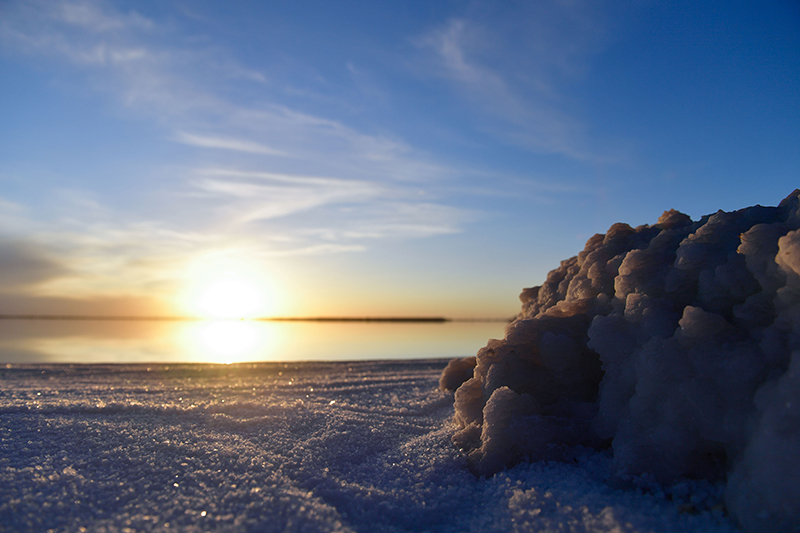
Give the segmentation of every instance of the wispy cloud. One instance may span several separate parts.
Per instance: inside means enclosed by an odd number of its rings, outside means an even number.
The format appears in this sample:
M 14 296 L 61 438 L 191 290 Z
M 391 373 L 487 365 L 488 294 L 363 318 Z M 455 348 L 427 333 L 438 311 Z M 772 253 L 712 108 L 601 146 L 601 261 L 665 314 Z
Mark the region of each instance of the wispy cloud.
M 230 197 L 233 201 L 221 203 L 218 210 L 228 224 L 238 225 L 293 216 L 303 213 L 303 217 L 282 229 L 291 242 L 317 240 L 355 243 L 377 239 L 395 237 L 414 238 L 458 232 L 469 215 L 468 211 L 429 201 L 424 201 L 404 188 L 393 184 L 315 176 L 305 176 L 215 168 L 200 172 L 195 184 L 205 195 Z M 308 248 L 319 251 L 326 249 L 312 246 Z
M 285 257 L 314 256 L 347 253 L 354 253 L 366 251 L 367 247 L 363 245 L 355 244 L 336 244 L 329 243 L 325 244 L 318 244 L 301 247 L 289 247 L 285 249 L 277 250 L 271 250 L 264 253 L 265 257 Z
M 477 113 L 495 120 L 482 127 L 500 137 L 535 151 L 562 154 L 575 159 L 594 159 L 579 113 L 571 110 L 565 87 L 578 80 L 588 68 L 588 59 L 602 43 L 602 23 L 594 15 L 596 10 L 587 2 L 544 1 L 527 4 L 519 10 L 496 10 L 487 4 L 474 4 L 474 9 L 462 16 L 451 20 L 417 39 L 417 46 L 431 53 L 429 75 L 448 78 Z
M 82 2 L 38 0 L 33 6 L 22 2 L 12 2 L 0 24 L 0 44 L 7 55 L 59 59 L 59 64 L 82 68 L 94 90 L 115 97 L 128 109 L 148 116 L 170 132 L 167 138 L 204 149 L 291 157 L 336 170 L 340 174 L 355 174 L 368 179 L 428 180 L 443 175 L 444 167 L 434 163 L 400 139 L 365 133 L 340 121 L 288 106 L 261 89 L 269 76 L 245 66 L 214 48 L 198 46 L 197 41 L 132 12 L 121 13 L 105 2 L 86 0 Z M 254 103 L 246 105 L 226 96 L 233 83 L 241 93 L 243 80 L 256 83 Z
M 226 204 L 224 210 L 232 213 L 234 222 L 241 223 L 259 220 L 280 218 L 339 202 L 365 201 L 375 195 L 370 187 L 333 187 L 305 186 L 301 183 L 290 185 L 286 183 L 261 184 L 215 179 L 205 179 L 197 182 L 197 187 L 206 192 L 232 197 L 241 201 L 237 206 Z
M 300 185 L 344 189 L 352 189 L 360 187 L 368 187 L 371 185 L 361 181 L 327 177 L 285 174 L 273 172 L 255 171 L 245 171 L 233 169 L 217 168 L 202 169 L 202 175 L 225 177 L 241 179 L 249 179 L 258 182 L 264 181 Z
M 131 32 L 146 31 L 154 26 L 151 21 L 135 13 L 125 14 L 106 12 L 95 2 L 50 2 L 42 0 L 32 0 L 28 2 L 12 2 L 4 6 L 4 16 L 0 22 L 0 42 L 7 53 L 21 52 L 29 55 L 39 54 L 64 58 L 79 65 L 113 65 L 142 59 L 148 56 L 147 48 L 131 43 Z
M 168 132 L 167 138 L 202 150 L 204 166 L 178 174 L 178 179 L 162 185 L 164 190 L 217 214 L 221 229 L 245 231 L 240 225 L 261 221 L 274 221 L 305 212 L 304 219 L 285 223 L 272 231 L 291 235 L 291 240 L 303 239 L 303 253 L 362 249 L 358 239 L 392 235 L 416 236 L 455 231 L 466 218 L 458 208 L 441 206 L 435 224 L 425 208 L 415 209 L 418 187 L 442 180 L 452 171 L 431 160 L 398 138 L 365 133 L 342 122 L 269 100 L 269 93 L 247 105 L 226 97 L 225 80 L 247 78 L 263 85 L 270 76 L 246 68 L 215 50 L 183 46 L 185 37 L 134 11 L 122 12 L 104 1 L 13 2 L 0 28 L 0 39 L 7 54 L 23 54 L 29 57 L 56 57 L 78 68 L 91 70 L 95 90 L 116 97 L 129 109 L 151 117 Z M 336 247 L 313 241 L 322 231 L 309 231 L 314 224 L 352 242 Z M 404 204 L 406 220 L 398 223 L 392 208 L 372 210 L 372 203 Z M 186 216 L 178 223 L 170 212 L 162 214 L 161 227 L 187 223 Z M 352 231 L 353 224 L 368 223 L 381 231 L 364 232 Z M 236 159 L 236 155 L 277 156 L 260 160 Z M 217 159 L 221 166 L 214 171 L 206 164 Z M 218 170 L 234 166 L 237 170 Z
M 203 148 L 208 148 L 237 151 L 256 154 L 286 156 L 285 152 L 274 149 L 254 141 L 238 139 L 197 135 L 184 132 L 177 132 L 175 139 L 178 142 L 188 145 Z
M 135 12 L 108 14 L 99 9 L 98 5 L 84 0 L 75 2 L 65 2 L 54 4 L 39 1 L 29 2 L 40 8 L 53 8 L 50 12 L 51 18 L 60 19 L 70 24 L 82 27 L 94 33 L 102 33 L 113 32 L 135 27 L 147 30 L 154 26 L 152 21 Z
M 5 291 L 18 290 L 43 283 L 68 273 L 68 268 L 55 259 L 44 247 L 28 242 L 0 240 L 0 286 Z

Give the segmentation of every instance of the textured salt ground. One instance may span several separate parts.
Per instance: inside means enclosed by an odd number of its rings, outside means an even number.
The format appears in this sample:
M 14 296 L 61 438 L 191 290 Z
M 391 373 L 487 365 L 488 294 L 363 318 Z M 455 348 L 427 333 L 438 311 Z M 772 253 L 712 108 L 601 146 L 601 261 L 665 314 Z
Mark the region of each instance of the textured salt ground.
M 574 463 L 525 463 L 485 480 L 471 474 L 461 453 L 451 446 L 452 397 L 436 390 L 445 361 L 434 361 L 229 365 L 169 365 L 13 366 L 0 369 L 0 528 L 5 531 L 515 531 L 601 532 L 738 531 L 715 504 L 718 491 L 712 486 L 687 482 L 663 492 L 613 488 L 606 480 L 610 460 L 600 452 L 577 453 Z

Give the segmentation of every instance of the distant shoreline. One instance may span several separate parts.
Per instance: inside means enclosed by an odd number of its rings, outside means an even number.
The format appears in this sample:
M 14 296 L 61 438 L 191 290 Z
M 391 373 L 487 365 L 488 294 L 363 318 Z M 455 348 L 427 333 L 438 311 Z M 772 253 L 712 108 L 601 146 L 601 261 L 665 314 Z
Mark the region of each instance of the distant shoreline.
M 245 318 L 215 318 L 172 316 L 121 316 L 99 315 L 55 315 L 33 314 L 0 314 L 0 320 L 53 320 L 76 321 L 195 321 L 218 320 L 245 321 L 290 322 L 356 322 L 405 323 L 434 323 L 457 322 L 509 322 L 514 319 L 502 318 L 458 318 L 436 317 L 267 317 Z

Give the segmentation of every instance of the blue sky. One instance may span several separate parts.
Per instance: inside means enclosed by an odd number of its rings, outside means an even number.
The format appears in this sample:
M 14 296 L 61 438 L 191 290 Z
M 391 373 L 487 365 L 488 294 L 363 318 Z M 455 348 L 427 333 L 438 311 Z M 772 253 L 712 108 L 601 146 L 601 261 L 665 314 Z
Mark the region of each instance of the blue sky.
M 0 304 L 2 312 L 191 313 L 187 295 L 228 274 L 259 284 L 265 295 L 261 314 L 509 316 L 517 312 L 520 289 L 541 283 L 549 270 L 581 250 L 586 240 L 615 222 L 654 223 L 663 211 L 674 207 L 694 217 L 756 204 L 774 205 L 800 184 L 800 11 L 797 2 L 602 2 L 574 0 L 530 2 L 191 2 L 29 1 L 0 2 Z

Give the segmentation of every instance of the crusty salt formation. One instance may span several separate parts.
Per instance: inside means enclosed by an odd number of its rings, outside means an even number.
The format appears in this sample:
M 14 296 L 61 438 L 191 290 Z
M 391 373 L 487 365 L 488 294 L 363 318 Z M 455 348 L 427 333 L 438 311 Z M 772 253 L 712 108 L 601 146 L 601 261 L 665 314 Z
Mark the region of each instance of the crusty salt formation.
M 522 310 L 501 340 L 493 340 L 478 352 L 471 377 L 463 374 L 470 361 L 449 365 L 441 379 L 442 388 L 455 389 L 455 443 L 465 451 L 478 474 L 490 475 L 520 460 L 562 459 L 576 444 L 612 448 L 617 479 L 645 477 L 667 484 L 685 477 L 727 481 L 726 504 L 731 514 L 749 531 L 800 531 L 800 300 L 800 190 L 796 190 L 776 207 L 755 206 L 732 212 L 720 211 L 695 222 L 675 210 L 665 212 L 656 224 L 636 227 L 620 223 L 589 239 L 584 250 L 549 273 L 544 284 L 521 292 Z

